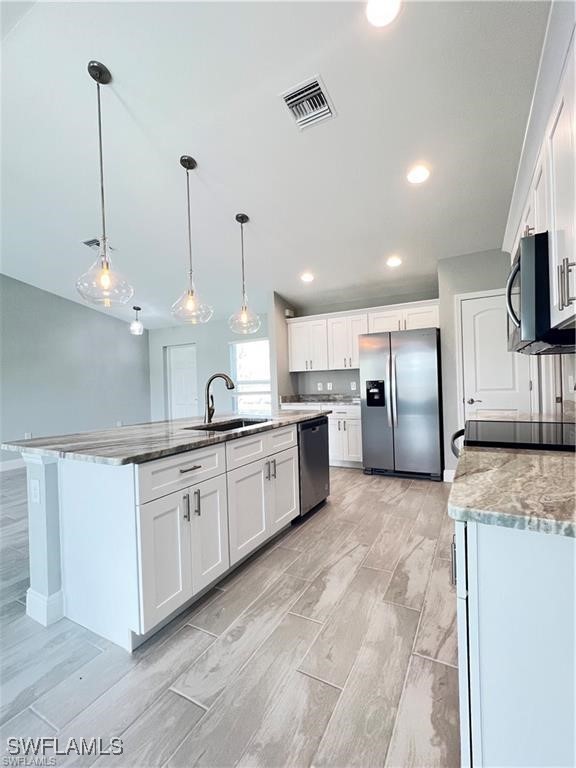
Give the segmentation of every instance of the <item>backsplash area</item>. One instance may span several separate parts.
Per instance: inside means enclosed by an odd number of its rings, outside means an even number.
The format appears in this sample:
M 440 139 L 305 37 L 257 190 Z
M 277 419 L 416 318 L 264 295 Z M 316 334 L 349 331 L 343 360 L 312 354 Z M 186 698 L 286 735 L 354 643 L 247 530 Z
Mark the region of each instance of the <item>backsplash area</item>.
M 359 370 L 353 370 L 347 371 L 343 370 L 331 371 L 305 372 L 291 374 L 294 380 L 294 384 L 296 393 L 302 395 L 336 394 L 357 397 L 359 396 Z M 332 389 L 328 389 L 328 383 L 332 383 Z M 318 384 L 322 384 L 322 389 L 318 390 Z M 352 384 L 356 386 L 352 389 Z

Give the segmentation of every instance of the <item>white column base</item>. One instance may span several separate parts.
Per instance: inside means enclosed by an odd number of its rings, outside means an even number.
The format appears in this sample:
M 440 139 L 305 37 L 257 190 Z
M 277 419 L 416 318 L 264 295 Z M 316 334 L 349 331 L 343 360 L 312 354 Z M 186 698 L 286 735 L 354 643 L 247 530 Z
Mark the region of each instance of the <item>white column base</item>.
M 49 626 L 64 617 L 63 604 L 63 593 L 61 590 L 47 596 L 28 588 L 26 596 L 26 612 L 28 616 L 44 626 Z

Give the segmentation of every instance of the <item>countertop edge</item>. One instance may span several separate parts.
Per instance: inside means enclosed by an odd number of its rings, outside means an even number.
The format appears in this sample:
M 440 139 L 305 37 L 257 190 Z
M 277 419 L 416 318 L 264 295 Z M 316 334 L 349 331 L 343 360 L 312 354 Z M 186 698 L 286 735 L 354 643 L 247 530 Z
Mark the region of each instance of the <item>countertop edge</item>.
M 569 521 L 561 521 L 533 516 L 527 516 L 513 515 L 497 511 L 481 510 L 470 507 L 457 507 L 448 503 L 448 513 L 451 518 L 460 522 L 474 522 L 519 530 L 527 530 L 546 534 L 559 535 L 567 537 L 576 538 L 576 523 Z

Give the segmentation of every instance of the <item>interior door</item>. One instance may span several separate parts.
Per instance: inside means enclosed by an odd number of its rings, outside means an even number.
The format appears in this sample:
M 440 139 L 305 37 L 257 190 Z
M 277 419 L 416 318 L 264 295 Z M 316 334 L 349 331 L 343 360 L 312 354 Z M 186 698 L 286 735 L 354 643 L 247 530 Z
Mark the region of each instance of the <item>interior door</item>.
M 390 333 L 371 333 L 359 337 L 360 357 L 360 386 L 362 433 L 362 461 L 366 469 L 394 470 L 393 436 L 390 379 Z
M 272 535 L 284 527 L 299 515 L 298 451 L 297 446 L 270 456 L 271 468 L 272 499 L 269 508 L 269 535 Z
M 192 576 L 193 592 L 197 593 L 229 569 L 228 528 L 228 520 L 226 475 L 221 475 L 190 488 L 191 508 L 191 532 Z
M 167 419 L 176 419 L 198 416 L 197 366 L 196 359 L 196 344 L 190 344 L 180 345 L 168 346 L 164 348 L 165 384 L 165 411 Z
M 357 369 L 359 366 L 359 336 L 368 333 L 368 319 L 366 314 L 361 315 L 353 315 L 348 318 L 349 350 L 350 355 L 349 362 L 349 367 Z
M 138 507 L 139 560 L 140 576 L 141 632 L 147 632 L 192 597 L 192 582 L 190 544 L 190 525 L 187 519 L 188 511 L 186 491 L 179 491 L 142 505 Z
M 438 332 L 435 328 L 391 333 L 391 365 L 394 435 L 395 471 L 440 475 L 442 470 L 440 412 Z
M 227 474 L 229 536 L 230 548 L 230 564 L 233 565 L 247 555 L 267 539 L 269 535 L 267 527 L 267 506 L 269 502 L 269 460 L 260 460 L 231 471 Z
M 507 323 L 504 293 L 497 295 L 466 299 L 461 302 L 461 343 L 463 366 L 463 391 L 465 416 L 480 412 L 502 416 L 530 411 L 530 384 L 529 361 L 527 356 L 507 351 Z
M 329 369 L 341 369 L 350 367 L 349 364 L 350 356 L 347 317 L 340 316 L 335 318 L 329 318 L 327 321 L 328 345 L 328 355 Z

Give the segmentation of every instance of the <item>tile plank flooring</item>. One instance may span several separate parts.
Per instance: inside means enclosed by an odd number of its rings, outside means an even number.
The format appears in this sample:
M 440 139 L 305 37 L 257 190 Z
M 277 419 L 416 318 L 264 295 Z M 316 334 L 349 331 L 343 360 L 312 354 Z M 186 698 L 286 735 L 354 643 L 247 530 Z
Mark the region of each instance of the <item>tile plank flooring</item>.
M 401 767 L 459 766 L 458 697 L 455 594 L 449 583 L 449 547 L 453 526 L 445 511 L 449 486 L 431 482 L 365 475 L 357 469 L 331 469 L 332 494 L 328 503 L 301 523 L 291 527 L 212 590 L 201 602 L 172 622 L 132 655 L 65 619 L 45 629 L 25 616 L 25 594 L 28 584 L 26 483 L 24 470 L 0 473 L 0 678 L 0 755 L 8 736 L 123 739 L 123 756 L 58 759 L 58 765 L 165 766 L 234 766 L 272 768 L 319 766 Z

